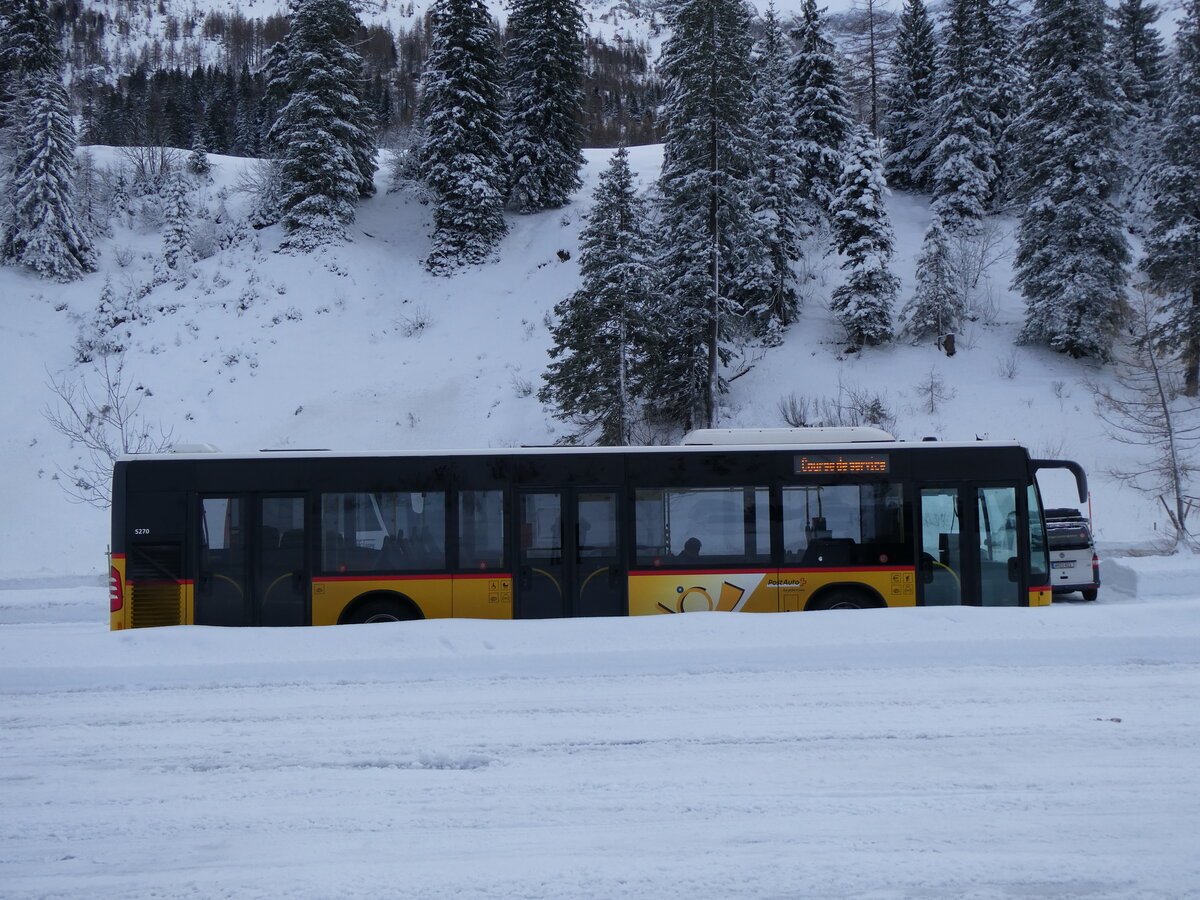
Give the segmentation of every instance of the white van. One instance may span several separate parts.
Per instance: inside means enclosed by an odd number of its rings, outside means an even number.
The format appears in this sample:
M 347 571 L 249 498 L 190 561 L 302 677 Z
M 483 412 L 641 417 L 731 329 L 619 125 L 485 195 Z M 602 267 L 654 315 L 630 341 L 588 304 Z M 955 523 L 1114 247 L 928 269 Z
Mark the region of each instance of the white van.
M 1100 583 L 1098 562 L 1089 521 L 1077 508 L 1047 509 L 1045 514 L 1051 571 L 1051 582 L 1053 594 L 1068 593 L 1079 591 L 1085 601 L 1095 601 Z

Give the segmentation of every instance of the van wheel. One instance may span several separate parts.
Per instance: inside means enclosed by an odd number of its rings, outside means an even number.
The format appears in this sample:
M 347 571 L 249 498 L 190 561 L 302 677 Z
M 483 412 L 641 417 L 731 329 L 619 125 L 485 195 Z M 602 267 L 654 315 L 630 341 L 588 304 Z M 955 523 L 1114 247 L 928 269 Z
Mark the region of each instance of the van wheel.
M 380 599 L 366 602 L 358 607 L 344 620 L 346 624 L 372 624 L 413 620 L 418 617 L 412 614 L 412 610 L 397 602 Z
M 1094 588 L 1081 590 L 1081 594 L 1084 600 L 1090 602 L 1096 600 L 1098 595 L 1098 589 Z

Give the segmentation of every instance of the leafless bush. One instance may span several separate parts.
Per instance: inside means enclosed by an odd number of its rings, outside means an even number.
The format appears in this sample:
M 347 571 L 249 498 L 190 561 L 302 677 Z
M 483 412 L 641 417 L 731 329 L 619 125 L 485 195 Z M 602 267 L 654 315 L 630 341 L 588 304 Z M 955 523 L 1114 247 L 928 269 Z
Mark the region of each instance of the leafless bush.
M 418 335 L 433 323 L 427 308 L 423 306 L 416 306 L 407 315 L 399 314 L 395 321 L 395 325 L 404 337 L 413 337 Z
M 1014 349 L 1006 356 L 997 358 L 997 374 L 1002 378 L 1008 380 L 1014 380 L 1018 370 L 1018 363 L 1017 354 Z
M 181 164 L 183 159 L 181 152 L 173 148 L 161 147 L 136 146 L 120 148 L 118 152 L 131 171 L 132 185 L 138 194 L 157 193 L 165 183 L 167 176 Z
M 837 397 L 814 398 L 790 394 L 779 399 L 777 407 L 781 417 L 790 427 L 842 427 L 875 426 L 894 434 L 897 420 L 884 395 L 876 394 L 864 388 L 839 385 L 839 393 Z
M 82 447 L 86 454 L 86 461 L 73 465 L 69 470 L 58 466 L 64 491 L 71 500 L 105 508 L 111 505 L 111 481 L 113 465 L 121 454 L 160 452 L 170 448 L 174 432 L 158 423 L 151 424 L 139 415 L 139 407 L 149 392 L 142 384 L 131 385 L 124 370 L 124 354 L 114 354 L 94 360 L 91 374 L 75 379 L 50 377 L 48 386 L 57 398 L 53 406 L 47 406 L 42 413 L 53 428 L 68 439 L 73 447 Z
M 931 414 L 936 413 L 940 404 L 956 397 L 956 391 L 946 385 L 943 378 L 936 368 L 931 368 L 929 376 L 915 385 L 915 391 L 921 399 L 922 409 Z
M 990 269 L 1010 252 L 1007 232 L 995 222 L 989 221 L 983 224 L 981 229 L 977 234 L 955 236 L 950 242 L 950 258 L 956 294 L 963 299 L 967 318 L 973 320 L 994 321 L 998 306 L 993 292 L 987 282 L 987 276 Z
M 781 397 L 778 403 L 778 408 L 781 418 L 791 427 L 795 428 L 812 427 L 815 416 L 814 404 L 811 398 L 798 396 L 794 392 L 785 397 Z
M 276 223 L 280 214 L 280 201 L 279 188 L 281 181 L 279 161 L 272 159 L 260 159 L 252 162 L 241 170 L 235 181 L 233 190 L 238 193 L 246 194 L 252 199 L 249 220 L 254 227 L 263 227 Z

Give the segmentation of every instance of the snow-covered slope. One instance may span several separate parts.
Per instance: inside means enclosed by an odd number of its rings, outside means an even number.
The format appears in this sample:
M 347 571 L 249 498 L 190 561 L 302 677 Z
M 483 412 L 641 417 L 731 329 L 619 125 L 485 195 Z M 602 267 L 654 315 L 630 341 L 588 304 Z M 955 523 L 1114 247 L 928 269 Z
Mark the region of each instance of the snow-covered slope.
M 408 195 L 384 192 L 361 205 L 352 243 L 309 257 L 279 255 L 277 227 L 254 233 L 250 241 L 197 263 L 188 280 L 158 285 L 139 303 L 144 316 L 133 327 L 127 369 L 145 391 L 142 413 L 170 428 L 179 442 L 210 442 L 229 452 L 281 447 L 401 450 L 552 443 L 563 428 L 535 398 L 550 342 L 547 322 L 554 304 L 578 285 L 577 240 L 595 183 L 610 151 L 589 151 L 585 187 L 572 204 L 560 211 L 511 219 L 498 262 L 448 278 L 433 278 L 419 264 L 427 250 L 430 210 Z M 1013 343 L 1023 318 L 1022 300 L 1009 291 L 1008 260 L 999 261 L 990 272 L 992 302 L 984 306 L 950 359 L 931 346 L 904 343 L 849 355 L 825 304 L 841 276 L 835 259 L 812 259 L 804 315 L 779 348 L 753 351 L 723 404 L 723 426 L 782 426 L 779 401 L 788 397 L 829 398 L 864 390 L 893 411 L 900 437 L 1018 439 L 1039 455 L 1077 458 L 1092 474 L 1097 535 L 1108 545 L 1152 542 L 1159 513 L 1155 501 L 1119 487 L 1104 471 L 1127 461 L 1130 450 L 1105 437 L 1085 381 L 1110 377 L 1103 367 Z M 67 502 L 56 474 L 80 457 L 40 414 L 56 398 L 45 385 L 51 377 L 76 378 L 90 369 L 75 363 L 73 344 L 79 329 L 91 318 L 106 277 L 120 294 L 148 283 L 162 246 L 160 233 L 136 221 L 101 242 L 102 270 L 73 285 L 45 282 L 8 267 L 0 268 L 0 294 L 5 300 L 0 418 L 5 424 L 0 488 L 8 501 L 0 526 L 0 561 L 4 578 L 101 571 L 108 526 L 105 512 Z M 896 194 L 889 203 L 899 246 L 895 265 L 906 298 L 928 213 L 925 198 Z M 211 215 L 219 188 L 235 184 L 245 160 L 213 157 L 217 177 L 202 199 Z M 633 148 L 630 159 L 644 184 L 654 179 L 661 164 L 661 147 Z M 1076 505 L 1068 477 L 1043 483 L 1050 505 Z M 944 398 L 929 404 L 930 377 L 944 381 Z M 118 163 L 118 151 L 96 148 L 97 164 Z M 235 212 L 245 197 L 234 193 L 228 203 Z

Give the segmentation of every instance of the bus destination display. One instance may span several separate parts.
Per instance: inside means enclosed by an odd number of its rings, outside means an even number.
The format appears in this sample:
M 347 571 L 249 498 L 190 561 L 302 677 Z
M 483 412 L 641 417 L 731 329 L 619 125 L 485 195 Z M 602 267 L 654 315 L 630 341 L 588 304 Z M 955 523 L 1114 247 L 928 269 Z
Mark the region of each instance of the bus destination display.
M 794 468 L 796 474 L 808 475 L 825 474 L 878 474 L 890 472 L 888 454 L 802 454 L 795 457 Z

